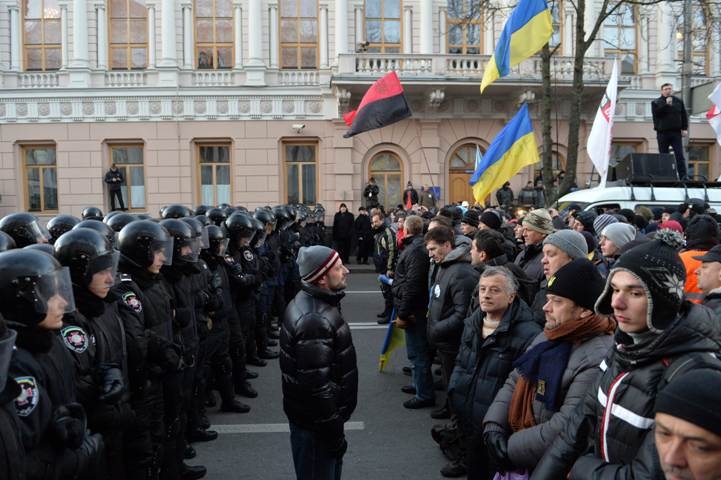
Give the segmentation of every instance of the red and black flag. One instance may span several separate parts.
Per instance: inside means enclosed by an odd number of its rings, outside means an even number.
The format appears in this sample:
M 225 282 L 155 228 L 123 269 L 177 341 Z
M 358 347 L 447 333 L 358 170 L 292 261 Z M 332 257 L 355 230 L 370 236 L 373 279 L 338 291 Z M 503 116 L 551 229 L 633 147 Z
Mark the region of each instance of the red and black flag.
M 357 109 L 343 115 L 344 122 L 351 128 L 343 136 L 347 138 L 360 133 L 389 125 L 411 116 L 411 112 L 404 94 L 402 86 L 395 72 L 390 72 L 373 84 L 363 97 Z

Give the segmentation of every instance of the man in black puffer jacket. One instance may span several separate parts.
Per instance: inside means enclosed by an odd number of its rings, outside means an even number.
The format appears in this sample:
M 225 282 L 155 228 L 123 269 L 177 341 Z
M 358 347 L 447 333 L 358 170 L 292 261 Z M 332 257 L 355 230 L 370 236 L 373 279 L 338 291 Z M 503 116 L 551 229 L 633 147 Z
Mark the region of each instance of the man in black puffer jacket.
M 299 480 L 339 480 L 341 475 L 342 459 L 347 447 L 343 426 L 355 409 L 357 401 L 358 377 L 355 352 L 349 327 L 341 315 L 339 304 L 344 295 L 348 270 L 343 264 L 337 252 L 324 246 L 313 246 L 300 248 L 297 261 L 302 281 L 301 290 L 288 305 L 285 311 L 280 335 L 282 384 L 284 410 L 289 420 L 291 445 L 296 475 Z
M 715 361 L 712 356 L 718 354 L 721 344 L 721 324 L 710 309 L 683 300 L 685 269 L 676 251 L 681 242 L 680 236 L 668 230 L 661 230 L 654 241 L 644 243 L 624 253 L 610 271 L 604 291 L 596 302 L 596 311 L 600 314 L 613 314 L 618 324 L 613 350 L 601 364 L 601 376 L 574 411 L 551 446 L 533 472 L 532 479 L 651 479 L 664 478 L 654 447 L 654 409 L 657 393 L 687 371 Z

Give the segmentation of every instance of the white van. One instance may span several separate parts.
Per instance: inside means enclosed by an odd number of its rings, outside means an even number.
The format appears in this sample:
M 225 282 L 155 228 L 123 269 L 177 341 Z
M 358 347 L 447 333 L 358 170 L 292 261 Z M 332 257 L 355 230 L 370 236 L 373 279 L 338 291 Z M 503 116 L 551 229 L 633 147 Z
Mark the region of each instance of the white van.
M 582 210 L 595 210 L 598 214 L 608 209 L 622 209 L 626 208 L 634 211 L 637 206 L 677 208 L 681 204 L 690 199 L 695 198 L 703 200 L 715 211 L 721 213 L 721 183 L 699 182 L 691 182 L 685 183 L 679 182 L 675 184 L 671 183 L 632 185 L 609 185 L 604 188 L 599 187 L 571 192 L 558 199 L 556 208 L 560 211 L 566 208 L 573 203 L 578 204 Z

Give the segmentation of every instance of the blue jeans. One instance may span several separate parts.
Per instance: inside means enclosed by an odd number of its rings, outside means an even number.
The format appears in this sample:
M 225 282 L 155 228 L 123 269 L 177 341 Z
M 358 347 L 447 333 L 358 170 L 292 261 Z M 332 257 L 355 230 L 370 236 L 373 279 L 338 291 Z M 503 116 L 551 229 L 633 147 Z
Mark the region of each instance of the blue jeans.
M 407 356 L 412 365 L 412 371 L 411 380 L 412 384 L 416 389 L 416 396 L 422 400 L 430 400 L 435 398 L 432 373 L 431 368 L 432 361 L 430 354 L 426 330 L 426 322 L 425 313 L 415 315 L 415 322 L 407 327 L 405 332 Z
M 290 422 L 290 439 L 295 471 L 297 480 L 341 480 L 342 458 L 337 458 L 329 452 L 328 447 L 321 439 L 317 433 L 302 428 Z

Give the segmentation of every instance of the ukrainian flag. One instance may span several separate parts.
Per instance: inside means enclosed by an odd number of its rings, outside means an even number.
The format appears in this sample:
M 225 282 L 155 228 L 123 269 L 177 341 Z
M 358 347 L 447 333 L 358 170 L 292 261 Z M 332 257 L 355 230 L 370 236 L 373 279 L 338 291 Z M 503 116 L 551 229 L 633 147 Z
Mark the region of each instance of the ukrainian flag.
M 384 340 L 379 358 L 379 363 L 378 368 L 379 372 L 383 372 L 393 350 L 405 343 L 405 336 L 403 331 L 395 326 L 394 321 L 396 316 L 395 307 L 392 312 Z
M 550 39 L 553 31 L 551 14 L 545 0 L 520 0 L 505 24 L 494 53 L 489 61 L 484 73 L 480 89 L 481 93 L 489 85 L 499 78 L 508 75 L 510 68 L 539 51 Z
M 474 197 L 479 204 L 483 205 L 487 196 L 494 190 L 500 187 L 524 167 L 539 161 L 540 159 L 527 104 L 524 103 L 519 111 L 499 133 L 489 147 L 469 182 L 472 187 Z

